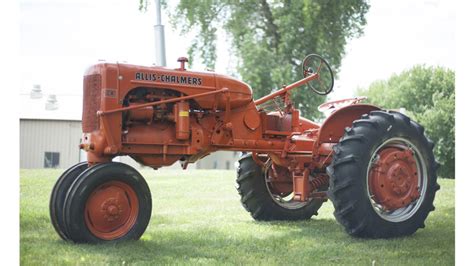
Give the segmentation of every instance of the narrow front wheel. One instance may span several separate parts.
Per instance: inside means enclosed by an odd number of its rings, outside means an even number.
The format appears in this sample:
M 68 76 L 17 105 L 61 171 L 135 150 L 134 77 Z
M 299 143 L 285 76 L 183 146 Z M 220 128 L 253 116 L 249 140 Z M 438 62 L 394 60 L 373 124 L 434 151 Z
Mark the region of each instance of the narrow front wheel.
M 121 163 L 106 163 L 97 165 L 88 169 L 79 176 L 72 186 L 66 198 L 64 212 L 67 232 L 71 240 L 75 242 L 90 243 L 113 242 L 139 239 L 144 232 L 150 219 L 152 206 L 151 201 L 151 194 L 145 180 L 136 170 L 129 166 Z

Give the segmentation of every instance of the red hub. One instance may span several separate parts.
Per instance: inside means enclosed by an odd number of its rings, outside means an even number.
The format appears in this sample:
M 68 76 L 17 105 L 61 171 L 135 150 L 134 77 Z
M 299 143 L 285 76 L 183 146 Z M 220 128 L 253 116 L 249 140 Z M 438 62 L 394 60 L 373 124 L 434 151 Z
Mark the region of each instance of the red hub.
M 123 182 L 117 181 L 112 181 L 103 184 L 94 190 L 86 202 L 85 215 L 86 224 L 91 233 L 97 237 L 106 240 L 112 240 L 121 237 L 131 230 L 137 219 L 139 207 L 137 195 L 129 185 Z
M 412 151 L 408 149 L 402 150 L 392 147 L 387 147 L 378 151 L 378 161 L 373 164 L 370 170 L 368 179 L 369 189 L 371 194 L 376 202 L 381 205 L 386 210 L 390 211 L 405 207 L 420 197 L 417 167 L 417 164 Z

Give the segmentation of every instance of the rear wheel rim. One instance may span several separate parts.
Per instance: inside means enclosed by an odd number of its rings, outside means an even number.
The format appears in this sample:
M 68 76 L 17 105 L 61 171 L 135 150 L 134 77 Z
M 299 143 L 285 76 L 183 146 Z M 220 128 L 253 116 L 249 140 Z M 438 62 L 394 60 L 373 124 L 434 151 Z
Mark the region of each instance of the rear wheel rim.
M 392 138 L 387 140 L 377 147 L 371 156 L 367 170 L 367 193 L 372 207 L 377 214 L 385 220 L 392 222 L 402 222 L 408 220 L 417 212 L 425 198 L 426 194 L 428 179 L 427 169 L 425 161 L 421 153 L 417 147 L 407 139 L 401 138 Z
M 139 211 L 139 204 L 137 195 L 131 186 L 121 181 L 109 181 L 97 187 L 90 195 L 85 206 L 85 222 L 90 232 L 95 236 L 104 240 L 112 240 L 117 239 L 125 235 L 132 229 L 136 222 Z
M 286 209 L 288 209 L 293 210 L 302 208 L 306 206 L 311 203 L 313 199 L 303 202 L 294 200 L 294 193 L 292 190 L 290 193 L 286 193 L 282 195 L 281 193 L 275 193 L 272 188 L 271 179 L 270 175 L 271 171 L 270 170 L 272 163 L 270 160 L 269 162 L 267 162 L 264 168 L 265 184 L 268 192 L 274 202 L 278 205 Z

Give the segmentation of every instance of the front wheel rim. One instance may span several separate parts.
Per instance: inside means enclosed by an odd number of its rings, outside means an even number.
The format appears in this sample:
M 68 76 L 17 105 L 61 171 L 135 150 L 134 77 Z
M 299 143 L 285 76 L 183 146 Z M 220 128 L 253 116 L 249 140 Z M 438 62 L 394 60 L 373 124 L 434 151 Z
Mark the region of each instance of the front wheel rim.
M 420 151 L 413 143 L 406 139 L 402 138 L 392 138 L 387 140 L 377 147 L 371 156 L 367 170 L 367 193 L 372 207 L 377 214 L 385 220 L 392 222 L 402 222 L 408 220 L 417 212 L 425 198 L 426 194 L 428 179 L 428 174 L 425 161 Z
M 86 226 L 93 235 L 104 240 L 112 240 L 117 239 L 127 234 L 135 224 L 138 217 L 139 209 L 139 204 L 137 195 L 131 186 L 121 181 L 111 181 L 103 184 L 96 188 L 90 195 L 86 203 L 84 213 Z

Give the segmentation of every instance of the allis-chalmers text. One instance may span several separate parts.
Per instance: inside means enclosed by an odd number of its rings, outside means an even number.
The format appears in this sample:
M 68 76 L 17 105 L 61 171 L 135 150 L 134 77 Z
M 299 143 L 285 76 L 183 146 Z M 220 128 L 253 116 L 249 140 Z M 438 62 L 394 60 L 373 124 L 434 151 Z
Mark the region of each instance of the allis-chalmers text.
M 194 85 L 201 85 L 202 83 L 202 79 L 193 77 L 185 76 L 166 75 L 162 74 L 151 73 L 137 72 L 135 75 L 135 79 L 138 80 L 155 81 L 169 83 L 185 84 Z

